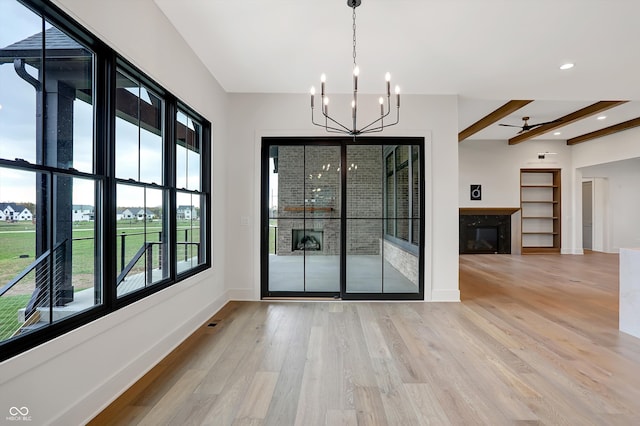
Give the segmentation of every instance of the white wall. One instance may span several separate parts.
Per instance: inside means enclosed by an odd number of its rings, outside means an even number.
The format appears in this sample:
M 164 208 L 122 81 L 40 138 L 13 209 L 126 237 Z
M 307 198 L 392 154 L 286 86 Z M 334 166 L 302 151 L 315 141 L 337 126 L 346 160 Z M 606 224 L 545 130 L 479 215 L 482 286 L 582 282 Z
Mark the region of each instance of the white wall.
M 206 272 L 82 327 L 0 364 L 0 399 L 3 403 L 2 411 L 11 406 L 28 407 L 33 424 L 82 424 L 98 412 L 120 393 L 133 383 L 221 307 L 228 299 L 224 285 L 226 223 L 226 149 L 227 95 L 221 88 L 165 18 L 152 1 L 110 1 L 56 0 L 57 4 L 153 78 L 213 123 L 213 268 Z
M 229 161 L 227 181 L 233 184 L 233 190 L 227 193 L 228 214 L 227 279 L 231 296 L 239 298 L 258 299 L 260 292 L 259 232 L 260 182 L 260 158 L 261 136 L 295 136 L 328 135 L 310 124 L 309 95 L 263 94 L 232 94 L 230 98 L 230 112 L 228 157 Z M 459 300 L 458 281 L 458 257 L 457 182 L 458 176 L 457 145 L 457 98 L 453 96 L 404 96 L 400 126 L 384 131 L 384 136 L 423 136 L 428 143 L 427 164 L 427 217 L 432 219 L 426 231 L 426 240 L 434 242 L 427 245 L 425 291 L 427 300 Z M 332 98 L 332 114 L 350 119 L 350 98 L 346 96 Z M 375 116 L 376 110 L 368 112 L 364 105 L 377 105 L 374 97 L 360 96 L 360 113 L 364 116 Z M 341 111 L 339 105 L 346 105 Z
M 582 247 L 582 222 L 580 213 L 582 205 L 582 194 L 580 189 L 583 181 L 583 168 L 601 164 L 614 163 L 622 160 L 640 158 L 640 128 L 635 128 L 573 146 L 572 151 L 574 170 L 572 177 L 574 190 L 573 210 L 577 213 L 574 225 L 575 247 Z M 609 215 L 604 230 L 609 232 L 608 241 L 604 241 L 604 249 L 613 251 L 611 237 L 613 216 Z M 626 222 L 616 220 L 616 226 L 628 227 L 633 230 L 634 221 Z M 635 200 L 636 195 L 627 200 Z M 608 194 L 599 194 L 600 198 Z
M 594 228 L 602 224 L 608 231 L 608 238 L 600 244 L 594 244 L 594 250 L 601 246 L 603 251 L 618 253 L 620 248 L 627 248 L 640 247 L 640 221 L 638 221 L 638 213 L 640 209 L 640 197 L 638 193 L 640 186 L 640 158 L 637 158 L 588 167 L 580 169 L 584 180 L 594 179 L 608 183 L 601 191 L 606 193 L 606 202 L 604 208 L 606 208 L 606 214 L 602 215 L 602 220 L 594 217 Z M 598 206 L 594 205 L 594 211 Z
M 556 141 L 541 141 L 533 140 L 511 146 L 505 141 L 473 140 L 464 140 L 459 145 L 459 181 L 458 194 L 460 207 L 520 207 L 520 168 L 561 168 L 561 173 L 562 253 L 574 253 L 573 241 L 572 176 L 572 165 L 571 148 L 564 143 Z M 470 201 L 470 187 L 473 183 L 482 185 L 482 201 Z M 545 159 L 538 159 L 538 152 L 556 152 L 555 156 L 547 154 Z

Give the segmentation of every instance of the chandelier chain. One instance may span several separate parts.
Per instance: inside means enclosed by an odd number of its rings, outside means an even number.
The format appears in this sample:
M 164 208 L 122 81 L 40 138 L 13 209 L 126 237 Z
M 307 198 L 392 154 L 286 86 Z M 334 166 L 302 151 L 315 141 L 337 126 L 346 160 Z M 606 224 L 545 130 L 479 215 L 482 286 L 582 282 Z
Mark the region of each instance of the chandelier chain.
M 354 2 L 352 18 L 353 22 L 352 26 L 353 32 L 353 59 L 354 69 L 357 65 L 356 60 L 356 7 Z

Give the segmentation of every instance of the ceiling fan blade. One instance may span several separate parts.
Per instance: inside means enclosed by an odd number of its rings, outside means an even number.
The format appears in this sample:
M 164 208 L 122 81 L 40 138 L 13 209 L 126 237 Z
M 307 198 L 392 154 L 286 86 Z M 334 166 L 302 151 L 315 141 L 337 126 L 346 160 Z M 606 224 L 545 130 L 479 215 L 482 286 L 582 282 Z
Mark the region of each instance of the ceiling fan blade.
M 556 119 L 554 120 L 530 125 L 530 127 L 537 127 L 549 124 L 556 123 L 562 120 L 560 119 Z
M 512 125 L 506 124 L 499 124 L 499 126 L 511 127 L 515 127 L 520 128 L 523 126 Z

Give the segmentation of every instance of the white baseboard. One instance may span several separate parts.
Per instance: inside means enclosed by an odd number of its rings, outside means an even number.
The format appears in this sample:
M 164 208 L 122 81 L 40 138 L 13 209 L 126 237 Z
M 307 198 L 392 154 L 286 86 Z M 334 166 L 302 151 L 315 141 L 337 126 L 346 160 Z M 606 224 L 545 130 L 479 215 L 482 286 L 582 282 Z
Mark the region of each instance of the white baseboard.
M 226 291 L 227 300 L 232 301 L 232 300 L 241 301 L 239 300 L 246 301 L 256 301 L 260 299 L 255 297 L 254 290 L 250 289 L 230 289 Z
M 431 295 L 433 296 L 430 302 L 460 302 L 460 290 L 433 290 Z
M 561 254 L 584 255 L 584 251 L 581 247 L 580 249 L 561 249 Z
M 73 405 L 59 418 L 51 423 L 69 424 L 69 417 L 89 416 L 83 420 L 78 418 L 78 424 L 86 424 L 107 407 L 167 356 L 197 329 L 224 307 L 229 300 L 227 291 L 205 308 L 199 311 L 177 328 L 167 335 L 167 337 L 143 353 L 99 384 L 95 389 Z M 95 401 L 106 401 L 100 407 L 95 407 Z M 94 407 L 91 412 L 87 412 L 87 407 Z

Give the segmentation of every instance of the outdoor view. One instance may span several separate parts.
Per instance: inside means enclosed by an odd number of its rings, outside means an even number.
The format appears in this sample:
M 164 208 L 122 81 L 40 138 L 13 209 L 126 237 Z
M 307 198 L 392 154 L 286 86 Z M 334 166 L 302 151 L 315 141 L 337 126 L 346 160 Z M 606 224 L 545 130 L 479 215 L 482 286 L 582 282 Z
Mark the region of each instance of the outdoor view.
M 165 152 L 165 100 L 130 72 L 120 68 L 116 73 L 115 161 L 115 186 L 111 187 L 97 153 L 100 147 L 95 135 L 95 53 L 15 0 L 0 0 L 0 342 L 26 334 L 41 327 L 104 303 L 104 286 L 115 286 L 115 296 L 121 297 L 167 279 L 173 266 L 177 275 L 204 263 L 202 215 L 201 160 L 202 126 L 189 114 L 179 109 L 175 117 L 175 158 Z M 115 235 L 104 235 L 105 223 L 112 220 L 102 208 L 108 193 L 115 193 Z M 104 270 L 116 261 L 115 282 L 103 283 Z M 168 160 L 174 161 L 176 176 L 164 176 Z M 105 241 L 114 241 L 115 252 L 104 253 Z M 174 204 L 170 203 L 171 187 L 179 188 Z M 176 219 L 176 228 L 170 231 L 169 218 L 173 214 Z M 175 205 L 176 212 L 168 212 L 169 206 Z
M 310 295 L 326 297 L 340 293 L 340 297 L 391 294 L 406 298 L 417 297 L 420 291 L 420 226 L 422 219 L 420 176 L 421 170 L 420 145 L 396 143 L 387 145 L 350 144 L 343 151 L 340 145 L 295 142 L 287 145 L 270 144 L 268 148 L 268 186 L 267 190 L 268 228 L 267 284 L 265 295 L 270 296 Z

